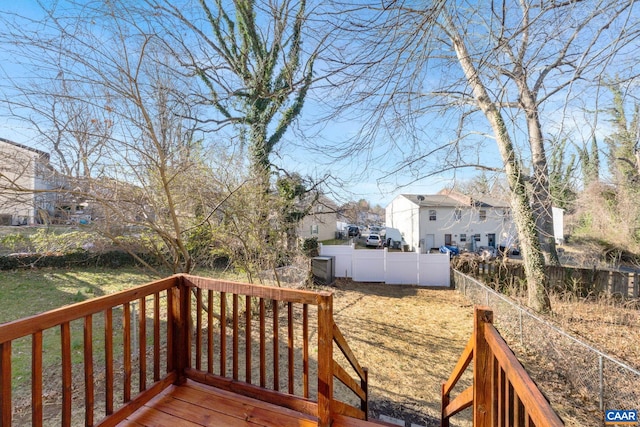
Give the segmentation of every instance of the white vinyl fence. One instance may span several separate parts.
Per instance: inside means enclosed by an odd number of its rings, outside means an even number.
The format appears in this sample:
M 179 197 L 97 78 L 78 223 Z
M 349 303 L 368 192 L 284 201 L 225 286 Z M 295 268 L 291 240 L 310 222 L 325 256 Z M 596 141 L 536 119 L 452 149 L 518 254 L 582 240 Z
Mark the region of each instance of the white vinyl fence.
M 355 249 L 354 245 L 324 245 L 320 244 L 320 256 L 332 256 L 335 264 L 335 277 L 351 278 L 355 281 L 362 282 L 384 282 L 388 284 L 408 284 L 424 286 L 437 286 L 450 287 L 450 281 L 449 254 L 422 254 L 414 252 L 390 252 L 386 249 Z

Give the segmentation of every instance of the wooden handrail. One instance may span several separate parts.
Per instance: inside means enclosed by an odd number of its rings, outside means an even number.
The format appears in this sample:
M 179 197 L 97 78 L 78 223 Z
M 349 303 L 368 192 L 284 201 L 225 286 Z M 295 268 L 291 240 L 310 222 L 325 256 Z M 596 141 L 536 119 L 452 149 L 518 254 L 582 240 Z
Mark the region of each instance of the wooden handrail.
M 183 285 L 195 290 L 196 313 L 207 306 L 207 324 L 211 324 L 213 299 L 211 292 L 220 293 L 220 308 L 217 317 L 221 325 L 227 325 L 231 321 L 232 365 L 231 379 L 227 377 L 224 358 L 220 359 L 221 367 L 217 376 L 210 367 L 204 376 L 198 366 L 211 366 L 211 342 L 208 337 L 207 351 L 201 349 L 203 345 L 201 325 L 206 322 L 196 314 L 195 324 L 195 370 L 189 364 L 186 377 L 247 394 L 319 417 L 319 425 L 330 425 L 334 413 L 368 419 L 368 372 L 359 363 L 333 319 L 333 298 L 330 292 L 315 292 L 246 284 L 187 275 L 182 275 Z M 317 307 L 318 345 L 318 373 L 317 404 L 309 405 L 309 365 L 308 332 L 309 307 Z M 258 391 L 252 384 L 252 347 L 257 347 L 258 358 L 257 363 L 258 382 L 263 390 L 267 387 L 265 376 L 268 350 L 265 336 L 267 304 L 270 301 L 272 332 L 272 342 L 271 355 L 274 360 L 280 360 L 286 355 L 287 369 L 282 371 L 279 363 L 274 363 L 271 367 L 274 382 L 270 390 Z M 302 339 L 300 352 L 302 359 L 302 390 L 296 393 L 294 389 L 298 380 L 293 361 L 296 356 L 294 325 L 294 306 L 302 305 Z M 334 399 L 333 382 L 334 377 L 345 384 L 360 400 L 360 407 L 354 407 Z M 245 369 L 244 380 L 239 376 L 238 355 L 242 323 L 244 336 L 251 336 L 251 330 L 257 329 L 258 341 L 251 345 L 252 340 L 244 339 L 245 349 Z M 333 359 L 334 343 L 342 352 L 355 373 L 355 379 Z M 238 307 L 239 302 L 238 295 L 244 295 L 244 322 L 240 321 Z M 220 354 L 226 354 L 226 334 L 220 334 Z M 227 298 L 230 294 L 232 299 L 231 320 L 227 317 Z M 258 321 L 254 327 L 251 307 L 255 307 Z M 201 291 L 207 291 L 209 296 L 206 305 L 202 301 Z M 281 374 L 286 376 L 286 389 L 280 386 Z M 286 327 L 286 337 L 279 337 L 278 329 Z M 284 326 L 278 320 L 287 313 Z M 286 344 L 286 354 L 281 354 L 280 348 Z M 286 310 L 279 310 L 279 303 L 286 305 Z M 209 328 L 205 333 L 209 338 L 212 332 Z M 251 301 L 257 298 L 257 304 Z
M 471 362 L 473 357 L 474 337 L 472 336 L 469 340 L 448 380 L 442 384 L 442 410 L 441 417 L 443 421 L 443 426 L 449 426 L 449 418 L 455 415 L 473 404 L 473 386 L 469 387 L 451 402 L 449 400 L 451 391 L 464 373 Z
M 360 365 L 358 361 L 339 328 L 334 322 L 333 325 L 333 340 L 353 369 L 356 375 L 357 379 L 352 378 L 347 371 L 333 359 L 333 375 L 352 392 L 360 398 L 361 403 L 360 408 L 354 408 L 339 402 L 343 405 L 334 405 L 334 408 L 341 414 L 363 419 L 368 420 L 368 375 L 367 370 Z
M 448 380 L 443 384 L 443 392 L 447 394 L 450 393 L 454 386 L 458 381 L 472 360 L 473 356 L 474 340 L 473 342 L 473 335 L 469 340 Z
M 207 278 L 189 275 L 179 275 L 183 278 L 185 286 L 206 290 L 210 289 L 219 292 L 224 292 L 230 294 L 244 295 L 269 300 L 273 300 L 303 304 L 318 305 L 318 295 L 332 295 L 328 292 L 318 292 L 275 287 L 258 285 L 236 282 Z
M 23 337 L 90 315 L 96 314 L 110 308 L 115 307 L 170 288 L 176 285 L 177 276 L 172 276 L 143 286 L 96 298 L 56 309 L 40 314 L 13 321 L 0 325 L 0 343 L 11 341 Z
M 558 427 L 564 425 L 494 326 L 491 309 L 477 306 L 474 311 L 474 329 L 473 334 L 456 365 L 448 380 L 442 384 L 442 400 L 441 423 L 442 427 L 448 427 L 450 418 L 466 408 L 473 406 L 473 426 L 543 426 Z M 450 394 L 472 361 L 473 363 L 473 384 L 452 400 Z
M 493 356 L 506 375 L 506 379 L 512 386 L 516 395 L 527 411 L 529 416 L 535 425 L 564 425 L 560 419 L 550 406 L 547 401 L 499 333 L 492 324 L 485 324 L 485 338 L 489 344 L 493 351 Z

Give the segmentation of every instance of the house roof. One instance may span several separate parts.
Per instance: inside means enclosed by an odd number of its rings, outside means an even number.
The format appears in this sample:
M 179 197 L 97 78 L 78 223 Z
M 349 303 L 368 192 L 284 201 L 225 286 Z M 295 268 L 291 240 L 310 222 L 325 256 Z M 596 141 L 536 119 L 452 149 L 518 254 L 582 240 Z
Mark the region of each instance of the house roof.
M 434 195 L 403 194 L 402 196 L 421 207 L 468 207 L 472 206 L 478 208 L 510 208 L 510 202 L 491 197 L 472 197 L 459 193 L 447 190 Z
M 2 142 L 25 150 L 30 151 L 44 157 L 48 160 L 50 156 L 49 153 L 40 150 L 21 144 L 8 140 L 4 138 L 0 137 L 0 142 Z
M 402 196 L 419 206 L 428 207 L 457 207 L 470 206 L 462 202 L 446 195 L 423 195 L 403 194 Z

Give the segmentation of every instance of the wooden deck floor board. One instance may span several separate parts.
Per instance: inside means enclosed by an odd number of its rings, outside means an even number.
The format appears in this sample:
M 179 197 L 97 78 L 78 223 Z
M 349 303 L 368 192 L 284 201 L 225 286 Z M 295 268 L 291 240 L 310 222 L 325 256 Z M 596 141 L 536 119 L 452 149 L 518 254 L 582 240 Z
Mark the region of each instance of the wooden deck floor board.
M 171 386 L 153 399 L 118 425 L 120 427 L 146 426 L 151 427 L 164 427 L 183 426 L 187 427 L 204 426 L 255 427 L 310 427 L 318 425 L 315 417 L 288 409 L 215 388 L 189 381 L 185 384 L 180 386 Z
M 213 426 L 238 427 L 317 427 L 317 418 L 309 415 L 206 385 L 193 381 L 188 381 L 184 384 L 179 386 L 172 385 L 124 420 L 117 427 L 172 427 L 179 426 L 190 427 Z M 343 416 L 336 416 L 333 427 L 360 427 L 390 425 L 385 423 L 358 420 Z

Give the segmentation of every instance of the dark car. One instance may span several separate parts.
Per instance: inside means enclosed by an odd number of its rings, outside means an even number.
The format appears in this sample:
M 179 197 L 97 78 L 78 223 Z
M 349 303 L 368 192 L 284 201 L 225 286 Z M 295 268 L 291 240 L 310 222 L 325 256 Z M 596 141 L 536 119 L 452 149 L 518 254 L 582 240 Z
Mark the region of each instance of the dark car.
M 349 226 L 347 229 L 348 238 L 349 237 L 357 237 L 360 235 L 360 231 L 359 227 L 355 226 Z

